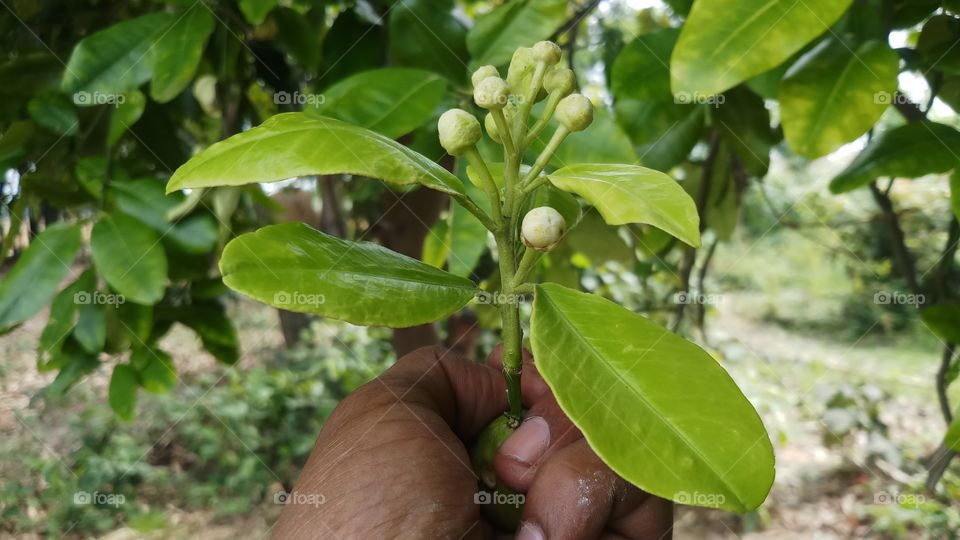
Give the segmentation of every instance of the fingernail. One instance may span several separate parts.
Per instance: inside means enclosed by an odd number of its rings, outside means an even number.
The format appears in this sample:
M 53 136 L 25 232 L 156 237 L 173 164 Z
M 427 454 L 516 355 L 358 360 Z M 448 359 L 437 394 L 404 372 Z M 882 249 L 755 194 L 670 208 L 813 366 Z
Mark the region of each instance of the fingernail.
M 548 447 L 550 440 L 549 426 L 542 417 L 528 417 L 521 425 L 506 441 L 501 447 L 500 452 L 505 455 L 525 464 L 532 465 L 538 461 Z
M 544 535 L 539 526 L 532 522 L 527 521 L 522 523 L 515 540 L 544 540 Z

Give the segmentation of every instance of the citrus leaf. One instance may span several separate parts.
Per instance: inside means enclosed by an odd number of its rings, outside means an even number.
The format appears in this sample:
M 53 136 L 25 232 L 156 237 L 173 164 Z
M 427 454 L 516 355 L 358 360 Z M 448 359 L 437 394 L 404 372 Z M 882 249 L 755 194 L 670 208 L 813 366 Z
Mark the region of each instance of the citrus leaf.
M 632 223 L 644 223 L 656 226 L 695 248 L 700 245 L 699 220 L 695 203 L 676 181 L 662 172 L 634 165 L 598 164 L 578 164 L 561 168 L 547 175 L 551 182 L 560 189 L 578 194 L 597 208 L 607 223 L 613 225 Z
M 91 233 L 91 254 L 98 270 L 104 279 L 111 287 L 128 300 L 139 304 L 150 305 L 159 301 L 164 296 L 167 274 L 167 259 L 158 237 L 148 226 L 133 218 L 119 213 L 103 216 L 95 225 Z
M 463 182 L 433 161 L 380 134 L 330 118 L 303 113 L 286 113 L 272 117 L 259 126 L 215 144 L 195 156 L 175 171 L 167 186 L 167 193 L 189 187 L 236 186 L 259 182 L 271 182 L 302 176 L 333 174 L 354 174 L 376 178 L 399 185 L 416 183 L 450 194 L 462 194 Z
M 924 308 L 921 312 L 921 318 L 924 324 L 940 339 L 946 342 L 956 344 L 960 344 L 960 304 L 939 304 Z
M 138 380 L 136 371 L 129 364 L 118 364 L 114 368 L 109 384 L 108 395 L 109 404 L 117 416 L 122 419 L 128 421 L 133 419 L 136 405 Z
M 477 289 L 473 282 L 371 243 L 346 241 L 317 231 L 301 223 L 287 223 L 267 227 L 238 237 L 227 245 L 219 262 L 224 283 L 232 289 L 257 300 L 290 311 L 309 312 L 358 324 L 406 327 L 436 321 L 458 310 L 474 297 Z
M 467 47 L 475 65 L 490 64 L 500 66 L 508 63 L 517 48 L 531 45 L 538 41 L 549 38 L 566 20 L 567 1 L 563 0 L 521 0 L 510 2 L 506 2 L 487 13 L 477 17 L 474 25 L 467 35 Z
M 162 103 L 169 101 L 182 92 L 192 80 L 201 59 L 206 42 L 214 28 L 214 19 L 208 8 L 201 3 L 193 5 L 186 13 L 181 15 L 159 35 L 151 52 L 153 63 L 153 78 L 151 82 L 150 95 L 156 101 Z
M 725 370 L 701 348 L 609 300 L 553 284 L 536 286 L 532 323 L 531 342 L 537 367 L 557 398 L 557 402 L 583 434 L 597 455 L 620 476 L 649 493 L 680 502 L 741 512 L 757 509 L 764 500 L 774 480 L 774 458 L 772 446 L 760 417 Z

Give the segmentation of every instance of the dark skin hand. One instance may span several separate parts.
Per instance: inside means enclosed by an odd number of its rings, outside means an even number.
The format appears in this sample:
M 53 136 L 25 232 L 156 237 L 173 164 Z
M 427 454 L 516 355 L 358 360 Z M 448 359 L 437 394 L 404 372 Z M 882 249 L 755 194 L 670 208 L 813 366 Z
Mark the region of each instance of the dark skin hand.
M 466 446 L 507 407 L 499 347 L 483 365 L 467 361 L 448 349 L 429 347 L 416 350 L 399 360 L 397 364 L 344 400 L 330 416 L 274 530 L 274 538 L 494 538 L 495 532 L 473 500 L 479 484 L 470 462 Z M 501 447 L 494 462 L 498 477 L 508 486 L 527 495 L 518 539 L 670 539 L 674 514 L 671 503 L 641 491 L 621 479 L 599 459 L 560 408 L 527 353 L 524 360 L 522 395 L 529 412 L 523 424 Z

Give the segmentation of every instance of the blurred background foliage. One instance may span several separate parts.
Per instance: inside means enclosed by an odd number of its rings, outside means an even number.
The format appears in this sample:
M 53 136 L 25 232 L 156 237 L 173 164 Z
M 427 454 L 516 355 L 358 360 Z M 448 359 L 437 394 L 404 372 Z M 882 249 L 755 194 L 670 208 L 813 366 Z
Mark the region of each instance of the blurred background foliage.
M 403 330 L 361 329 L 256 305 L 226 292 L 214 263 L 231 237 L 276 221 L 299 220 L 341 237 L 374 241 L 480 282 L 498 280 L 487 233 L 473 218 L 441 194 L 346 176 L 292 179 L 278 184 L 164 195 L 164 182 L 192 153 L 281 112 L 303 110 L 343 119 L 382 132 L 466 176 L 436 142 L 436 116 L 450 106 L 471 107 L 468 73 L 480 64 L 506 65 L 514 48 L 555 38 L 599 111 L 593 128 L 570 138 L 552 162 L 634 162 L 671 173 L 695 199 L 702 217 L 704 248 L 690 249 L 652 226 L 607 227 L 592 208 L 537 269 L 540 278 L 599 293 L 659 320 L 711 349 L 761 411 L 778 451 L 778 484 L 765 507 L 744 517 L 693 509 L 679 513 L 677 536 L 705 537 L 806 531 L 808 535 L 956 538 L 960 476 L 946 467 L 960 444 L 960 425 L 952 423 L 960 365 L 953 346 L 960 338 L 956 261 L 960 182 L 953 172 L 960 158 L 960 5 L 950 0 L 815 0 L 760 2 L 752 0 L 422 0 L 335 2 L 321 0 L 7 1 L 0 1 L 0 152 L 4 274 L 0 287 L 2 474 L 0 533 L 13 535 L 262 537 L 279 510 L 274 497 L 291 486 L 327 414 L 339 399 L 416 346 L 440 341 L 478 359 L 497 341 L 497 316 L 483 303 L 438 325 Z M 77 492 L 123 494 L 124 504 L 76 504 Z

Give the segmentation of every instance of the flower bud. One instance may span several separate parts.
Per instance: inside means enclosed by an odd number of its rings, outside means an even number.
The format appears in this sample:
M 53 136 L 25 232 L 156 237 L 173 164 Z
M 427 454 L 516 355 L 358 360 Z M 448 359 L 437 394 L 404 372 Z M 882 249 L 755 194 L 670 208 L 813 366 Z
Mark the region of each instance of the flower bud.
M 543 83 L 544 89 L 551 94 L 556 92 L 563 96 L 569 95 L 576 88 L 576 79 L 573 71 L 564 67 L 555 66 L 546 73 Z
M 502 109 L 507 105 L 509 98 L 509 88 L 506 82 L 502 79 L 498 77 L 487 77 L 474 87 L 474 100 L 477 105 L 482 108 L 492 110 L 498 110 Z
M 484 119 L 484 126 L 488 135 L 494 142 L 499 143 L 501 142 L 499 131 L 492 113 L 488 113 Z
M 515 51 L 508 69 L 507 82 L 515 90 L 519 89 L 523 80 L 533 69 L 536 63 L 534 56 L 533 49 L 522 47 Z
M 471 114 L 464 110 L 455 108 L 444 112 L 439 119 L 438 128 L 440 144 L 452 156 L 460 155 L 477 143 L 482 135 L 479 121 Z
M 561 49 L 556 43 L 549 41 L 540 41 L 533 45 L 533 55 L 536 61 L 542 62 L 549 66 L 558 63 L 561 57 Z
M 521 226 L 521 238 L 525 245 L 542 252 L 550 251 L 561 239 L 565 230 L 565 222 L 560 213 L 550 206 L 543 206 L 532 209 L 524 216 Z
M 558 103 L 555 114 L 557 121 L 571 132 L 581 131 L 587 128 L 593 121 L 593 106 L 590 100 L 581 94 L 570 94 L 562 99 Z
M 472 74 L 471 79 L 473 86 L 476 87 L 480 82 L 489 77 L 500 77 L 498 70 L 493 65 L 486 65 L 479 68 Z

